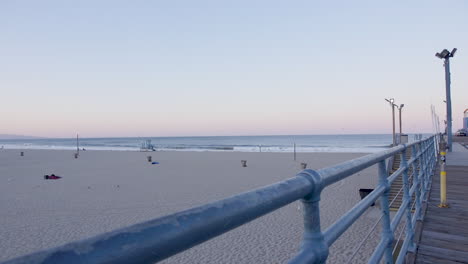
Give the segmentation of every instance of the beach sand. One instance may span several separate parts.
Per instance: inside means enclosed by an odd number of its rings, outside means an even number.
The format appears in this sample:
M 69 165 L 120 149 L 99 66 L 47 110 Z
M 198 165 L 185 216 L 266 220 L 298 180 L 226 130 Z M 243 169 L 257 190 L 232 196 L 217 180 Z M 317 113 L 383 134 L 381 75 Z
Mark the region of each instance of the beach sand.
M 0 261 L 56 246 L 155 218 L 234 195 L 292 177 L 300 171 L 300 163 L 305 161 L 312 170 L 322 168 L 365 155 L 357 153 L 299 153 L 295 162 L 292 153 L 193 152 L 83 151 L 78 159 L 73 158 L 73 151 L 59 150 L 0 150 Z M 167 263 L 285 263 L 298 252 L 303 235 L 303 222 L 300 202 L 295 202 L 278 210 L 184 252 L 163 261 Z M 330 225 L 360 200 L 358 188 L 373 188 L 378 182 L 377 170 L 374 166 L 325 189 L 320 202 L 322 229 Z M 355 248 L 379 216 L 379 208 L 372 207 L 331 247 L 328 263 L 346 263 Z M 351 263 L 362 263 L 371 253 L 379 234 L 376 233 Z M 62 177 L 58 180 L 44 180 L 44 175 L 53 173 Z M 160 164 L 152 165 L 146 161 L 147 154 Z M 248 168 L 241 167 L 241 160 L 247 160 Z M 25 155 L 20 157 L 20 151 L 24 151 Z

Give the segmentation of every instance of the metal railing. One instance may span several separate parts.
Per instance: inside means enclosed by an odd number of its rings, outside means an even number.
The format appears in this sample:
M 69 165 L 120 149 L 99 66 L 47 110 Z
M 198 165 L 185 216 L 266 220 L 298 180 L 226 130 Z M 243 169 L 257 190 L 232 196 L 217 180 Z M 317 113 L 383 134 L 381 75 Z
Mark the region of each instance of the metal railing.
M 318 170 L 304 170 L 292 178 L 264 187 L 201 206 L 149 221 L 48 250 L 42 251 L 8 261 L 4 264 L 34 263 L 153 263 L 169 257 L 237 227 L 302 198 L 304 213 L 304 234 L 300 252 L 289 263 L 325 263 L 331 245 L 380 197 L 380 203 L 382 227 L 381 238 L 368 262 L 377 264 L 384 258 L 384 263 L 393 263 L 392 248 L 395 232 L 401 219 L 406 215 L 406 225 L 405 236 L 396 263 L 403 263 L 406 252 L 414 252 L 415 248 L 413 241 L 415 222 L 422 219 L 421 204 L 425 201 L 437 159 L 437 136 L 433 136 L 410 144 L 397 146 L 385 151 L 365 156 L 330 167 Z M 379 182 L 373 191 L 323 232 L 320 227 L 320 215 L 319 204 L 321 191 L 328 186 L 376 164 L 378 165 Z M 404 183 L 402 205 L 391 220 L 389 212 L 389 202 L 388 195 L 392 182 L 401 175 Z M 399 169 L 389 176 L 384 161 L 394 155 L 401 155 L 401 164 Z M 408 183 L 408 172 L 411 165 L 413 174 L 412 185 Z M 412 157 L 407 161 L 405 153 L 408 148 L 412 148 Z M 410 210 L 415 203 L 415 211 Z M 411 200 L 414 193 L 415 201 Z

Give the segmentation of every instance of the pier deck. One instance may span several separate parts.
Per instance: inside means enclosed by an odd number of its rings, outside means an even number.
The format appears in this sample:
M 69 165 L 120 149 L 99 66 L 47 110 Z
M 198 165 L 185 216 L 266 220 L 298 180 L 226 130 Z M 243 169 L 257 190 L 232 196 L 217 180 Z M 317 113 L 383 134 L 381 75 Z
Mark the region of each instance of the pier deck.
M 447 154 L 447 201 L 450 207 L 448 208 L 439 208 L 440 198 L 440 174 L 434 175 L 433 181 L 427 207 L 426 214 L 423 221 L 421 235 L 416 256 L 416 263 L 468 263 L 468 150 L 459 143 L 453 142 L 453 152 Z M 457 141 L 462 141 L 459 139 L 453 138 Z

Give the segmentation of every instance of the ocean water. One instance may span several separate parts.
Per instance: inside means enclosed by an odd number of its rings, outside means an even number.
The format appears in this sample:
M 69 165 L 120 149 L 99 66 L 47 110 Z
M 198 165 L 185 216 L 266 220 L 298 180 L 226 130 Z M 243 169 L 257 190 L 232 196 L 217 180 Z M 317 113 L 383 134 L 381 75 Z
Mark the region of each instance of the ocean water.
M 372 153 L 387 149 L 392 144 L 392 138 L 391 134 L 376 134 L 354 135 L 291 135 L 269 136 L 221 136 L 199 137 L 151 137 L 139 138 L 135 137 L 115 138 L 80 138 L 79 143 L 80 149 L 95 150 L 139 151 L 143 141 L 150 140 L 155 147 L 156 151 L 228 151 L 251 152 L 294 152 L 294 143 L 298 152 L 343 152 Z M 54 149 L 71 150 L 76 149 L 76 138 L 48 138 L 46 139 L 20 139 L 0 140 L 0 147 L 7 149 Z M 410 142 L 414 139 L 414 135 L 409 135 Z

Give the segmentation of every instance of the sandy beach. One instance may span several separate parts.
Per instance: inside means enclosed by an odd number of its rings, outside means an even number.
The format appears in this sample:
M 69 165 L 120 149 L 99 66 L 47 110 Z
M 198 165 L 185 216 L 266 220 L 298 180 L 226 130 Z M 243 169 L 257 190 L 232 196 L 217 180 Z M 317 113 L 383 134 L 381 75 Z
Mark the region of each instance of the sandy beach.
M 322 168 L 365 155 L 361 153 L 299 153 L 295 162 L 292 153 L 193 152 L 177 152 L 83 151 L 78 159 L 73 158 L 73 151 L 59 150 L 0 150 L 0 238 L 0 262 L 36 251 L 56 246 L 155 218 L 230 196 L 292 177 L 300 171 L 300 163 L 305 161 L 312 170 Z M 296 202 L 198 246 L 165 260 L 164 263 L 284 263 L 297 253 L 302 238 L 303 224 L 300 202 Z M 378 181 L 375 166 L 325 189 L 322 194 L 321 213 L 322 229 L 331 224 L 360 200 L 358 188 L 373 188 Z M 331 248 L 328 263 L 346 263 L 349 257 L 378 217 L 378 208 L 371 208 Z M 372 252 L 370 241 L 352 262 L 359 263 Z M 44 180 L 44 175 L 53 173 L 64 178 L 57 180 Z M 147 162 L 147 154 L 161 164 L 153 165 Z M 242 168 L 240 160 L 247 160 L 248 167 Z M 25 156 L 20 156 L 20 151 L 24 151 Z

